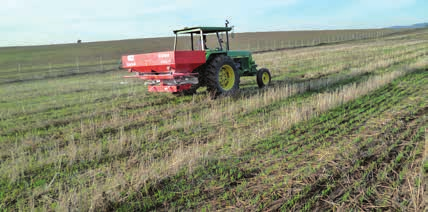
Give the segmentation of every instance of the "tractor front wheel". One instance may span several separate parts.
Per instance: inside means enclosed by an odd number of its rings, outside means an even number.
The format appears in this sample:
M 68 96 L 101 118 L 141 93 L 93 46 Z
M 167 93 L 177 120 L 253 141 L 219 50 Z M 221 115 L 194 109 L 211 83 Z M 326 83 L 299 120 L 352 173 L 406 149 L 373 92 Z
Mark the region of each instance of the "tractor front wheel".
M 225 55 L 218 55 L 207 63 L 206 74 L 206 82 L 207 90 L 215 95 L 215 96 L 222 95 L 226 96 L 235 93 L 239 89 L 239 85 L 240 79 L 239 73 L 232 59 Z
M 265 68 L 261 68 L 257 73 L 257 83 L 260 89 L 270 84 L 271 80 L 271 74 L 269 70 Z

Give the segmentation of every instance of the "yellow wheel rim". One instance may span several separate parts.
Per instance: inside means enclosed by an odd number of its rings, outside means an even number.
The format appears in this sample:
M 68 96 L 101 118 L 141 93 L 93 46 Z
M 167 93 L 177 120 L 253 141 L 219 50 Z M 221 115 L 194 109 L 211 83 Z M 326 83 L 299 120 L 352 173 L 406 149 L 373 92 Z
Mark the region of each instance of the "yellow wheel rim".
M 265 71 L 262 75 L 262 81 L 264 85 L 267 85 L 269 82 L 270 78 L 268 73 L 266 72 Z
M 235 83 L 235 74 L 233 68 L 229 65 L 223 65 L 220 70 L 219 75 L 219 83 L 222 89 L 226 91 L 231 90 L 233 87 Z

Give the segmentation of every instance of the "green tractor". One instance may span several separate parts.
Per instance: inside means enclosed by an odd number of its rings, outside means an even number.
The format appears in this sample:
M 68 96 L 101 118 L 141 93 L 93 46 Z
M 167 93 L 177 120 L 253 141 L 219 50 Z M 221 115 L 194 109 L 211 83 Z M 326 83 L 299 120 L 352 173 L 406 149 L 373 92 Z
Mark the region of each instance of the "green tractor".
M 207 90 L 216 96 L 221 95 L 226 96 L 234 93 L 239 90 L 240 76 L 256 76 L 258 86 L 261 88 L 267 86 L 271 81 L 271 74 L 269 70 L 264 68 L 258 70 L 254 60 L 253 60 L 251 52 L 230 50 L 229 39 L 229 32 L 233 29 L 227 25 L 230 23 L 226 21 L 226 27 L 196 27 L 186 28 L 174 31 L 175 36 L 174 51 L 122 56 L 122 67 L 127 69 L 131 72 L 136 72 L 135 76 L 144 80 L 149 84 L 148 90 L 152 92 L 171 92 L 175 94 L 195 94 L 197 89 L 201 87 L 207 87 Z M 188 50 L 177 50 L 177 43 L 183 39 L 177 39 L 181 34 L 190 37 Z M 216 38 L 216 45 L 207 47 L 207 35 Z M 226 41 L 222 40 L 225 33 Z

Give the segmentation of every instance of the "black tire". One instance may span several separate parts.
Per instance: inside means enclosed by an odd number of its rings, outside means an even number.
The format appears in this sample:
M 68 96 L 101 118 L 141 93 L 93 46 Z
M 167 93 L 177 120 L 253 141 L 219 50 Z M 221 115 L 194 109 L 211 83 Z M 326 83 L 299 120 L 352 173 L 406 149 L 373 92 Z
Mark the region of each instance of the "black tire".
M 257 83 L 260 89 L 266 86 L 271 83 L 271 74 L 269 70 L 265 68 L 261 68 L 257 73 Z
M 235 65 L 235 64 L 231 58 L 225 55 L 219 55 L 207 62 L 205 77 L 205 83 L 207 87 L 207 90 L 216 96 L 222 95 L 223 96 L 227 96 L 233 94 L 239 90 L 240 77 L 238 70 Z

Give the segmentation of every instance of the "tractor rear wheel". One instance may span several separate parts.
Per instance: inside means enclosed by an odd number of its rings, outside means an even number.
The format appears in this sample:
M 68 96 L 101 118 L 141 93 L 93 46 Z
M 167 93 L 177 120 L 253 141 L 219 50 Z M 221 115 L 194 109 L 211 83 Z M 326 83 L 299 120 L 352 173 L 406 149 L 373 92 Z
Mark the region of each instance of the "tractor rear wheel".
M 207 64 L 205 76 L 206 78 L 205 80 L 208 91 L 213 93 L 216 96 L 222 95 L 226 96 L 235 93 L 239 88 L 240 78 L 238 70 L 235 65 L 235 64 L 231 58 L 225 55 L 218 55 L 208 62 Z
M 260 89 L 270 84 L 271 80 L 271 74 L 269 70 L 265 68 L 261 68 L 257 73 L 257 83 Z

